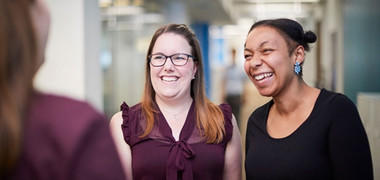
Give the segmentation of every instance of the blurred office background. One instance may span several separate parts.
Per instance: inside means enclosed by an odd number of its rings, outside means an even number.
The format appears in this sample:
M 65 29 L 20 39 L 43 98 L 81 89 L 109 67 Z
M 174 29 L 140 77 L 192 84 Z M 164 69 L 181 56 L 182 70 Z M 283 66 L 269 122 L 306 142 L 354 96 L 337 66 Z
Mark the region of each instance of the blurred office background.
M 105 112 L 108 117 L 119 110 L 119 105 L 124 101 L 131 105 L 138 103 L 141 97 L 144 83 L 144 71 L 146 52 L 151 38 L 155 30 L 163 24 L 172 23 L 184 23 L 190 25 L 200 40 L 205 64 L 207 95 L 215 103 L 222 103 L 221 85 L 224 70 L 230 63 L 230 48 L 236 48 L 238 64 L 243 72 L 243 45 L 249 28 L 255 21 L 267 18 L 285 17 L 298 20 L 306 29 L 316 32 L 318 39 L 307 55 L 304 67 L 304 79 L 310 85 L 346 94 L 357 105 L 369 137 L 374 164 L 375 178 L 380 180 L 380 78 L 380 12 L 377 8 L 380 4 L 380 0 L 64 0 L 46 0 L 52 15 L 52 22 L 45 63 L 36 77 L 36 87 L 43 91 L 61 94 L 88 101 L 99 110 Z M 252 83 L 246 81 L 244 95 L 245 99 L 241 113 L 241 129 L 243 140 L 245 135 L 245 126 L 250 113 L 256 108 L 269 100 L 259 95 Z

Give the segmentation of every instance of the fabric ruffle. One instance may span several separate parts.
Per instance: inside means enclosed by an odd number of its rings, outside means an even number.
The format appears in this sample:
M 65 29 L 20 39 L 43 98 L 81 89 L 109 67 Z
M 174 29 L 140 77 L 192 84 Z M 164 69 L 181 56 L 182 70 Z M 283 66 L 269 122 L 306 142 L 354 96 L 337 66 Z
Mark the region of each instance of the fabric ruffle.
M 122 114 L 123 122 L 121 126 L 123 133 L 124 139 L 129 145 L 130 143 L 130 139 L 131 135 L 129 121 L 129 107 L 124 101 L 120 107 L 121 112 L 122 110 Z
M 231 140 L 233 132 L 232 117 L 232 109 L 230 105 L 228 104 L 220 104 L 219 107 L 220 107 L 222 111 L 224 116 L 225 126 L 225 134 L 226 132 L 224 139 L 223 138 L 223 143 L 227 143 Z

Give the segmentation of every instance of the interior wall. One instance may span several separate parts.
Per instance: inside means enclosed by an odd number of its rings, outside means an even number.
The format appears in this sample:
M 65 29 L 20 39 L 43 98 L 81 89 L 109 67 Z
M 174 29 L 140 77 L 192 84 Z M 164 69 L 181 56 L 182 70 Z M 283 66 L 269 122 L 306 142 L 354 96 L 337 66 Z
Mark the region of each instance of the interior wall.
M 103 74 L 101 70 L 100 57 L 101 26 L 99 5 L 97 0 L 84 0 L 84 61 L 85 59 L 84 68 L 84 82 L 85 80 L 84 95 L 85 99 L 87 100 L 96 107 L 100 110 L 104 110 L 103 103 Z
M 344 90 L 346 95 L 355 102 L 358 92 L 380 92 L 380 80 L 376 79 L 380 76 L 380 62 L 378 53 L 380 49 L 380 12 L 378 8 L 380 5 L 380 1 L 376 0 L 363 0 L 359 1 L 351 0 L 345 0 L 343 11 L 344 21 L 344 80 Z
M 319 37 L 319 41 L 321 50 L 320 58 L 321 56 L 321 81 L 319 84 L 321 87 L 330 90 L 343 93 L 344 77 L 343 71 L 344 67 L 343 54 L 343 23 L 342 14 L 341 1 L 325 1 L 321 6 L 321 15 L 320 19 L 321 25 L 321 37 Z
M 35 87 L 41 91 L 51 93 L 57 94 L 88 101 L 94 106 L 101 110 L 103 106 L 102 100 L 101 85 L 102 77 L 100 69 L 98 56 L 99 36 L 100 26 L 97 25 L 100 20 L 97 0 L 68 0 L 64 1 L 56 0 L 47 0 L 46 3 L 50 10 L 51 18 L 51 22 L 49 38 L 47 46 L 45 61 L 36 76 L 35 81 Z M 91 34 L 85 31 L 91 28 Z
M 48 41 L 45 61 L 38 73 L 35 80 L 35 84 L 37 88 L 43 91 L 58 93 L 81 99 L 84 99 L 84 70 L 83 21 L 83 2 L 75 0 L 62 1 L 56 0 L 47 0 L 46 2 L 50 10 L 51 18 L 50 32 Z M 70 13 L 67 13 L 67 9 L 70 9 Z
M 350 0 L 346 0 L 343 7 L 344 25 L 344 90 L 346 95 L 352 100 L 358 104 L 358 108 L 364 125 L 366 129 L 367 134 L 370 144 L 372 156 L 374 172 L 374 179 L 380 179 L 380 167 L 379 156 L 380 152 L 378 143 L 380 138 L 379 131 L 379 120 L 378 113 L 380 109 L 379 103 L 380 81 L 377 77 L 380 77 L 380 62 L 378 53 L 380 49 L 380 12 L 378 8 L 380 5 L 380 1 L 376 0 L 364 0 L 358 1 Z M 377 94 L 373 93 L 367 93 L 370 92 L 377 92 Z

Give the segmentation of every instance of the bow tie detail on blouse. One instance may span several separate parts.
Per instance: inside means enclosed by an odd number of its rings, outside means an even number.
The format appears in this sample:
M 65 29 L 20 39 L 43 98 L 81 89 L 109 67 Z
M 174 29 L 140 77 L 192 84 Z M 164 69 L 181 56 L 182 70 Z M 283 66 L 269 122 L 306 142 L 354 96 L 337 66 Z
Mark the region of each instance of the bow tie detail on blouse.
M 185 141 L 181 140 L 182 141 L 173 142 L 170 149 L 169 153 L 169 157 L 167 163 L 167 168 L 166 172 L 167 176 L 166 179 L 169 180 L 175 180 L 179 179 L 184 180 L 193 180 L 193 174 L 192 169 L 191 160 L 195 155 L 194 151 L 191 148 Z

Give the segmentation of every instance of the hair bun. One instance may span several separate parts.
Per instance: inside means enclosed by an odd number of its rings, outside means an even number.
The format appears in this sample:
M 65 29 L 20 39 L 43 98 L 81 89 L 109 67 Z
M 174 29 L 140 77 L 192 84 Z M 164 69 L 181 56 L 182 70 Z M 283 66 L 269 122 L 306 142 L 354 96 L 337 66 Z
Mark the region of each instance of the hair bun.
M 310 31 L 306 31 L 308 32 L 305 32 L 304 37 L 305 42 L 310 43 L 314 43 L 317 39 L 317 37 L 314 32 Z

